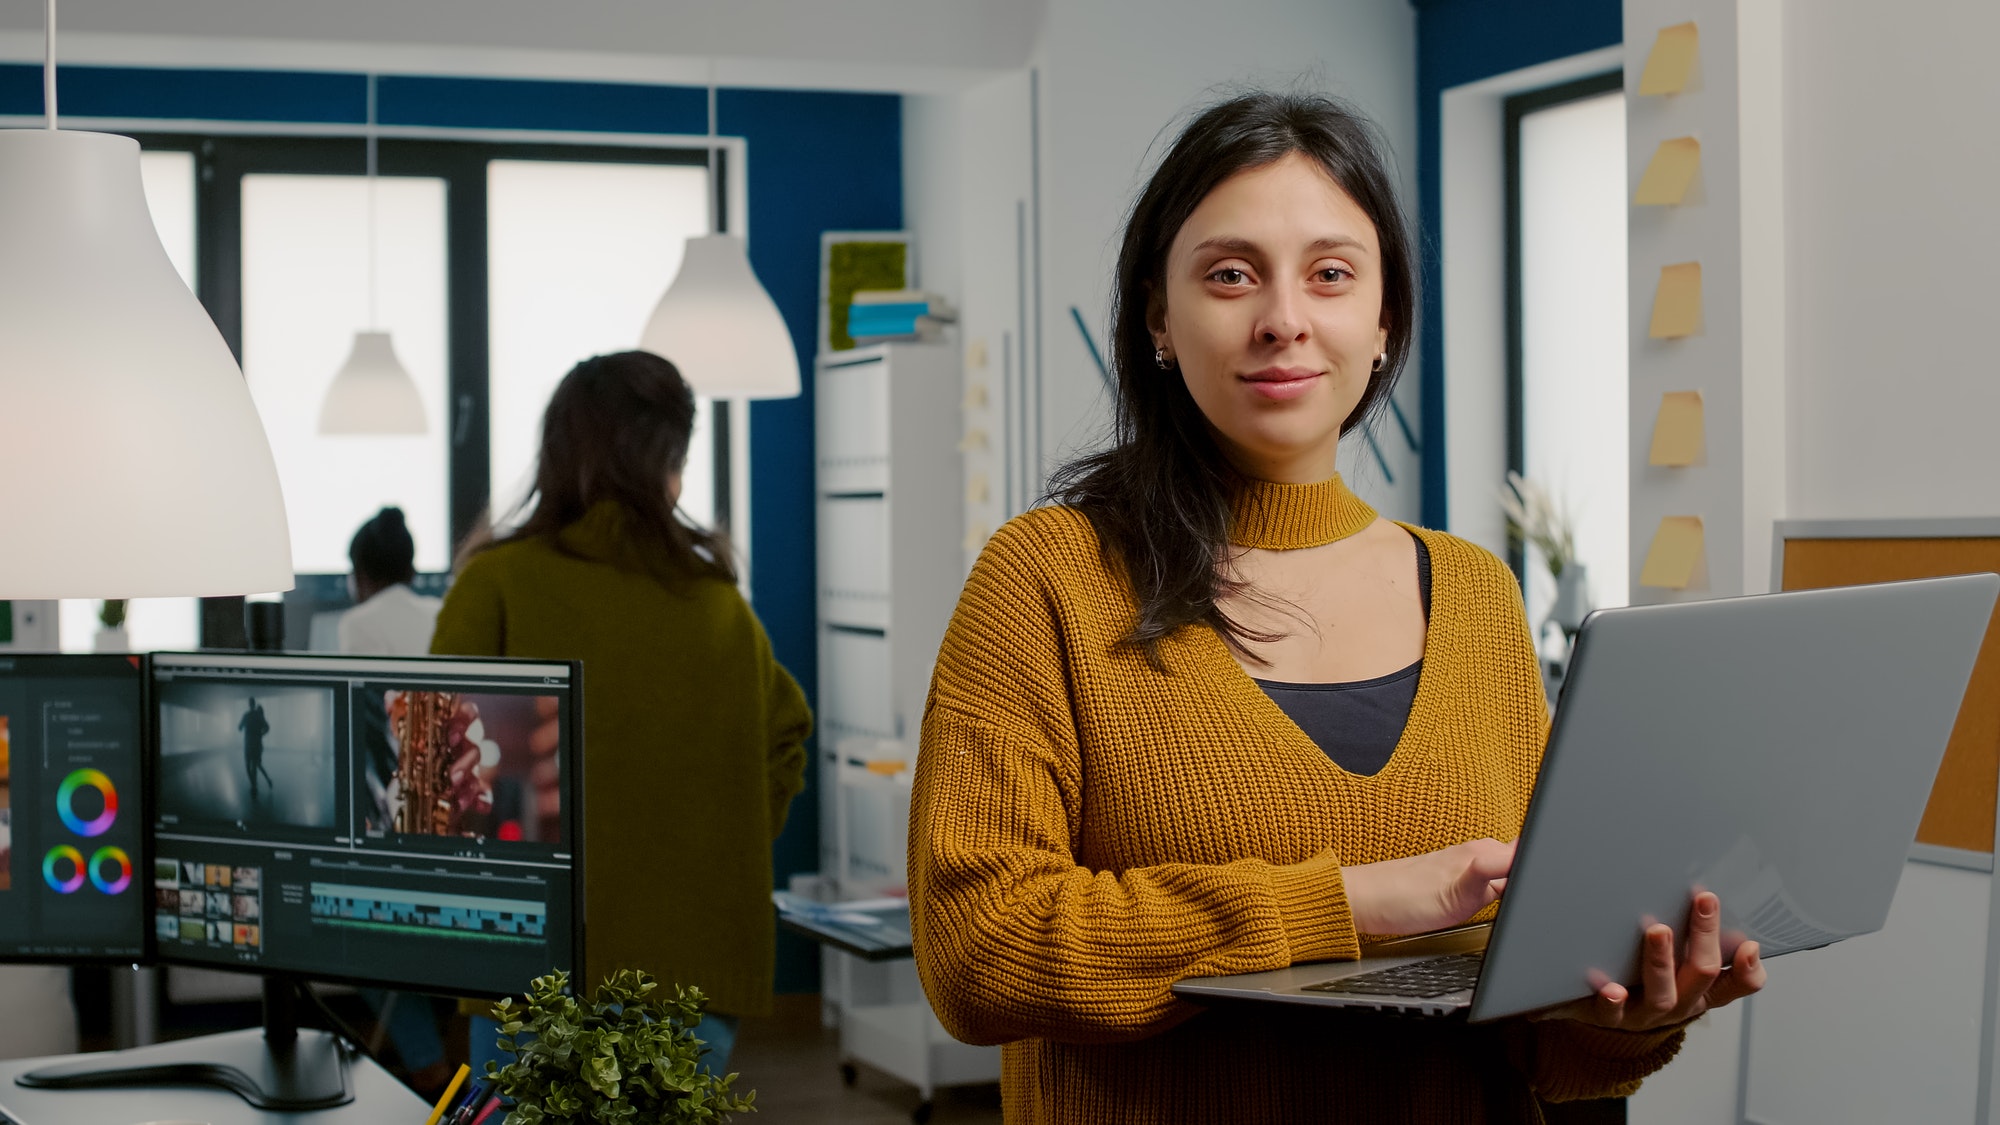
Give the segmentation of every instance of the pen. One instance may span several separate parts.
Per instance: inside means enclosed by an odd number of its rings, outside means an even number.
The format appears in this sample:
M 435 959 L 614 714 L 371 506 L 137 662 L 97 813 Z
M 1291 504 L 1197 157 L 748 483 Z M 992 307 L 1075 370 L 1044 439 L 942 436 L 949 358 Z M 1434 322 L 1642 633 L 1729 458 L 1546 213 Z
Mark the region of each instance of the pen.
M 445 1109 L 450 1103 L 470 1071 L 469 1065 L 461 1064 L 456 1073 L 430 1114 L 425 1125 L 437 1125 Z
M 470 1125 L 497 1089 L 497 1084 L 484 1079 L 475 1079 L 468 1083 L 465 1091 L 444 1121 L 443 1125 Z
M 477 1098 L 471 1100 L 460 1111 L 458 1125 L 472 1125 L 485 1119 L 501 1101 L 498 1082 L 494 1081 L 486 1085 Z

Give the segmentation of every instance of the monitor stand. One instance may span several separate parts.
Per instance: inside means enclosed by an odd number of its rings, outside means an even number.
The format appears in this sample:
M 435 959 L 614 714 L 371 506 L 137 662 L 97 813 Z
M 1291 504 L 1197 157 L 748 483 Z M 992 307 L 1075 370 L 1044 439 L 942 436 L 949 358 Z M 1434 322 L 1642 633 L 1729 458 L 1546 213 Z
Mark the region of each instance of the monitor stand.
M 16 1083 L 31 1088 L 64 1089 L 177 1085 L 215 1086 L 231 1091 L 258 1109 L 287 1112 L 325 1109 L 349 1103 L 354 1099 L 347 1078 L 347 1051 L 338 1036 L 298 1025 L 298 1003 L 303 982 L 289 976 L 268 976 L 264 982 L 264 1028 L 262 1037 L 244 1034 L 212 1036 L 116 1052 L 117 1062 L 86 1060 L 42 1068 L 17 1076 Z

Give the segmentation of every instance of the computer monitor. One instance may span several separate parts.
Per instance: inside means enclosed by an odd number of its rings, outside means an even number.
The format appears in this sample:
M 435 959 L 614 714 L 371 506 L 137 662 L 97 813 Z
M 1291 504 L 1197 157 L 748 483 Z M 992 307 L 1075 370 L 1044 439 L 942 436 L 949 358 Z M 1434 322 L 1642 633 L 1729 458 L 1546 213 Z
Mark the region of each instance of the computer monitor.
M 338 652 L 337 632 L 340 616 L 355 604 L 348 573 L 302 573 L 295 575 L 294 588 L 282 595 L 283 637 L 277 647 L 299 651 Z M 452 577 L 448 572 L 420 572 L 408 583 L 417 594 L 443 598 Z
M 486 998 L 522 994 L 533 979 L 559 969 L 573 972 L 581 945 L 580 666 L 574 662 L 249 653 L 157 653 L 148 658 L 146 752 L 134 772 L 148 779 L 149 849 L 137 888 L 150 888 L 152 945 L 158 962 L 265 973 L 265 1035 L 261 1040 L 187 1041 L 184 1059 L 133 1066 L 87 1060 L 41 1068 L 15 1081 L 44 1088 L 201 1083 L 232 1089 L 258 1108 L 297 1111 L 347 1103 L 346 1050 L 335 1037 L 299 1028 L 296 1006 L 306 979 Z
M 577 665 L 563 662 L 315 655 L 161 653 L 150 658 L 153 728 L 153 927 L 159 961 L 297 975 L 318 980 L 481 997 L 520 995 L 535 976 L 573 968 L 580 945 L 576 736 L 581 713 Z
M 138 961 L 145 957 L 149 891 L 146 869 L 142 735 L 143 731 L 141 659 L 124 656 L 0 654 L 0 961 Z

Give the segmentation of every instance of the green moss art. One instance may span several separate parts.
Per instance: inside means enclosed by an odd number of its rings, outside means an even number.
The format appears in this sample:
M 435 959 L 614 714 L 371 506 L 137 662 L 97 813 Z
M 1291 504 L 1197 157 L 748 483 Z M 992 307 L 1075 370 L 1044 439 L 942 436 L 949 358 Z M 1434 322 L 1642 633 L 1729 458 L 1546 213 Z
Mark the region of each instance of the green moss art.
M 906 287 L 908 242 L 860 242 L 836 242 L 829 247 L 827 297 L 828 303 L 829 349 L 835 351 L 850 350 L 857 345 L 847 331 L 849 309 L 854 292 L 865 290 L 899 290 Z

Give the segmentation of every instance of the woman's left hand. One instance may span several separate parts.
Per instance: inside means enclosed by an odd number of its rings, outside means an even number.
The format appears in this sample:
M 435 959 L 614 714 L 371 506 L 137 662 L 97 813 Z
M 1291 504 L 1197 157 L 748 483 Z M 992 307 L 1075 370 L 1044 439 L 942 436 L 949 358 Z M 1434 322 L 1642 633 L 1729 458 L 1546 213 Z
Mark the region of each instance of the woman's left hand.
M 1716 894 L 1704 891 L 1695 895 L 1689 912 L 1686 948 L 1677 951 L 1674 932 L 1668 925 L 1656 923 L 1646 928 L 1642 938 L 1640 993 L 1634 998 L 1626 987 L 1612 980 L 1599 983 L 1597 995 L 1547 1012 L 1543 1018 L 1569 1019 L 1599 1027 L 1630 1031 L 1649 1031 L 1689 1022 L 1710 1010 L 1758 992 L 1765 985 L 1766 973 L 1756 941 L 1740 942 L 1725 964 L 1720 927 L 1720 904 Z

